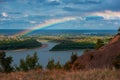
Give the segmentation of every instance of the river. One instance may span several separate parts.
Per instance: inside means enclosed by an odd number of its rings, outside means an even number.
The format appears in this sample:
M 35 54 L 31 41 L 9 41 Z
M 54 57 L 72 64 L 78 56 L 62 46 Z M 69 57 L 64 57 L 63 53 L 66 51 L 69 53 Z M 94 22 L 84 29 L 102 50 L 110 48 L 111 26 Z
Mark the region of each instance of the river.
M 39 59 L 39 63 L 45 68 L 47 64 L 50 59 L 54 59 L 56 61 L 54 62 L 60 61 L 61 64 L 65 64 L 66 61 L 70 60 L 70 55 L 71 57 L 72 52 L 77 53 L 79 55 L 81 55 L 82 54 L 84 50 L 77 50 L 63 51 L 48 51 L 58 43 L 47 42 L 43 42 L 43 44 L 47 44 L 49 46 L 42 48 L 38 48 L 25 50 L 15 51 L 16 50 L 10 51 L 6 51 L 6 55 L 8 56 L 12 56 L 13 57 L 13 61 L 12 65 L 19 65 L 20 59 L 25 59 L 25 58 L 28 54 L 31 55 L 33 55 L 36 51 Z

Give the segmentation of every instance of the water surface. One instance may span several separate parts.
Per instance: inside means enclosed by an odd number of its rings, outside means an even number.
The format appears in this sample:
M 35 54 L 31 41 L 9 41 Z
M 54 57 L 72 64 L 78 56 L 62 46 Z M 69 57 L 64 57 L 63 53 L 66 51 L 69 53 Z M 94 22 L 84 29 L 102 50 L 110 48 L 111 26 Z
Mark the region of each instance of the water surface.
M 19 63 L 20 59 L 24 59 L 28 54 L 31 55 L 33 55 L 36 51 L 39 58 L 39 63 L 44 67 L 45 67 L 50 59 L 54 59 L 56 61 L 54 62 L 60 61 L 61 64 L 63 64 L 67 61 L 70 60 L 70 57 L 73 51 L 73 53 L 78 53 L 76 54 L 81 55 L 84 50 L 77 50 L 63 51 L 48 51 L 58 43 L 45 42 L 42 44 L 48 44 L 48 47 L 42 48 L 38 48 L 25 50 L 17 51 L 6 51 L 6 55 L 8 56 L 12 56 L 13 58 L 13 63 L 11 64 L 15 65 L 19 65 Z

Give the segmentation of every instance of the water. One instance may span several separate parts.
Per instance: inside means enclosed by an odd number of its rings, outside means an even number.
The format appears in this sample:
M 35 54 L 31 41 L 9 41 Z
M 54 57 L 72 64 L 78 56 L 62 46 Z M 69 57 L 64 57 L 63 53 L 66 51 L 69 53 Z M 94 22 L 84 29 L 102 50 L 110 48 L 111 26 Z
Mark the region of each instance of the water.
M 20 59 L 24 59 L 28 54 L 33 55 L 35 51 L 36 53 L 37 51 L 37 54 L 39 58 L 39 63 L 44 67 L 45 67 L 50 59 L 54 59 L 56 61 L 54 62 L 60 61 L 61 64 L 63 64 L 67 61 L 70 60 L 70 57 L 72 53 L 73 52 L 78 53 L 76 54 L 80 55 L 82 54 L 84 50 L 80 50 L 68 51 L 49 51 L 52 47 L 56 45 L 58 43 L 54 43 L 48 42 L 44 44 L 48 44 L 48 47 L 44 48 L 39 48 L 26 50 L 18 51 L 6 51 L 7 55 L 8 56 L 12 56 L 13 58 L 13 63 L 11 64 L 16 65 L 14 64 L 19 65 L 19 63 Z M 82 35 L 80 34 L 89 35 L 98 35 L 96 36 L 101 35 L 114 35 L 118 32 L 115 30 L 37 30 L 27 35 L 39 35 L 52 36 L 67 35 Z M 7 29 L 1 29 L 0 31 L 0 35 L 13 35 L 22 31 L 24 30 Z
M 89 35 L 98 35 L 96 36 L 103 35 L 115 35 L 117 32 L 117 30 L 38 30 L 34 31 L 32 33 L 28 34 L 29 36 L 32 35 L 38 35 L 49 36 L 53 36 L 66 35 L 72 35 L 70 36 L 75 35 L 82 35 L 80 34 Z M 9 36 L 20 33 L 21 32 L 25 30 L 22 29 L 0 29 L 0 35 L 11 35 Z
M 71 57 L 72 52 L 77 53 L 79 55 L 81 55 L 82 54 L 84 50 L 80 50 L 68 51 L 49 51 L 52 47 L 56 45 L 57 43 L 46 42 L 42 44 L 48 44 L 48 47 L 44 48 L 39 48 L 26 50 L 18 51 L 6 51 L 6 55 L 8 56 L 12 56 L 13 57 L 13 61 L 12 65 L 16 65 L 14 64 L 19 65 L 20 58 L 21 59 L 25 59 L 25 58 L 29 53 L 29 55 L 33 55 L 35 51 L 36 53 L 37 51 L 37 54 L 39 58 L 39 63 L 44 67 L 45 67 L 50 59 L 54 59 L 56 61 L 54 62 L 60 61 L 61 64 L 65 64 L 66 61 L 70 60 L 70 55 Z

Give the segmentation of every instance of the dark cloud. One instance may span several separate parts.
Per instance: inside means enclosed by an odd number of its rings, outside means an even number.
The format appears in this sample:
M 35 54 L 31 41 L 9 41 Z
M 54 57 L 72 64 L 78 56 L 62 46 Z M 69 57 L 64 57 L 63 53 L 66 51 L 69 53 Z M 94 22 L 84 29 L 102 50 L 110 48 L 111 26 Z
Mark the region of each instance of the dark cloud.
M 101 4 L 101 8 L 104 9 L 115 11 L 120 11 L 120 0 L 105 0 L 104 3 Z

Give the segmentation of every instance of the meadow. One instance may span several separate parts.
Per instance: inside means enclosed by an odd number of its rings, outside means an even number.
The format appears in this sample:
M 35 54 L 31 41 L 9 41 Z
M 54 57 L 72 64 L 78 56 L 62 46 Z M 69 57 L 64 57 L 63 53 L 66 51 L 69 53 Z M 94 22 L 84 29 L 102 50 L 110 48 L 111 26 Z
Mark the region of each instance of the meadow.
M 120 72 L 119 70 L 111 69 L 112 70 L 108 69 L 101 69 L 85 70 L 72 71 L 56 70 L 45 70 L 35 69 L 37 70 L 33 70 L 26 72 L 21 71 L 19 72 L 12 72 L 7 74 L 5 73 L 0 73 L 0 79 L 3 80 L 119 80 L 120 78 Z

